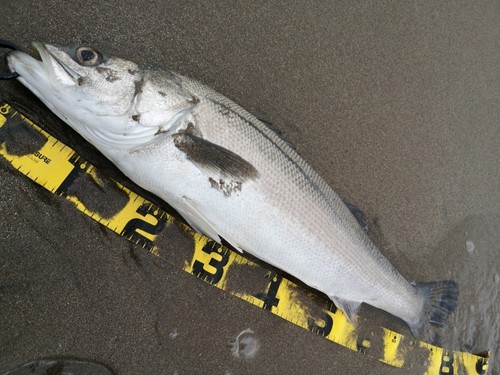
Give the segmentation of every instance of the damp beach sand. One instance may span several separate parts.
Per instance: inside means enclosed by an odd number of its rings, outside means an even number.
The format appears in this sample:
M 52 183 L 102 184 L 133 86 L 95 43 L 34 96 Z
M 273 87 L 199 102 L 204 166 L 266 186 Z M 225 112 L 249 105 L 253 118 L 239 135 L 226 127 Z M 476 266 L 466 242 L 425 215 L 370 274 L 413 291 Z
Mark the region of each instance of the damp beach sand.
M 380 3 L 286 2 L 141 2 L 126 0 L 114 3 L 21 0 L 2 5 L 1 37 L 15 41 L 28 49 L 32 39 L 64 44 L 83 40 L 115 55 L 171 69 L 203 81 L 277 128 L 342 197 L 365 211 L 374 242 L 403 275 L 414 282 L 453 278 L 460 284 L 459 307 L 437 339 L 445 347 L 477 353 L 492 350 L 491 373 L 499 373 L 500 293 L 500 231 L 500 99 L 500 5 L 496 2 L 449 4 L 432 2 Z M 330 342 L 198 280 L 118 236 L 75 210 L 73 204 L 42 189 L 0 159 L 0 214 L 0 374 L 37 358 L 60 357 L 99 362 L 121 374 L 421 374 L 426 358 L 419 350 L 406 355 L 404 369 L 394 368 Z M 0 98 L 22 105 L 33 120 L 81 154 L 102 172 L 132 186 L 110 163 L 55 117 L 17 81 L 0 81 Z M 382 325 L 409 336 L 405 323 L 365 305 L 359 312 L 368 329 Z M 172 230 L 161 239 L 165 249 L 188 245 L 181 230 Z M 121 202 L 109 202 L 110 213 Z M 89 190 L 87 199 L 102 192 Z

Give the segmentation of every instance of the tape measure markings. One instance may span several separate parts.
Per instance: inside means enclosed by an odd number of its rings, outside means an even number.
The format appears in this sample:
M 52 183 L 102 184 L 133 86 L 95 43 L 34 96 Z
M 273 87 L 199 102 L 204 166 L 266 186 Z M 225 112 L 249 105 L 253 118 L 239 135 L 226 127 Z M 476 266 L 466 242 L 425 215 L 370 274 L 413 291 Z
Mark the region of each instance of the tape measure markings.
M 417 348 L 424 349 L 428 364 L 424 374 L 446 373 L 453 374 L 458 367 L 467 374 L 485 374 L 487 367 L 488 358 L 456 351 L 451 352 L 426 343 L 406 339 L 403 335 L 381 327 L 379 332 L 372 332 L 360 336 L 353 324 L 349 323 L 343 313 L 330 302 L 321 297 L 311 296 L 311 292 L 279 274 L 254 262 L 200 234 L 182 223 L 183 230 L 193 242 L 192 253 L 183 254 L 175 261 L 173 251 L 166 254 L 154 244 L 159 235 L 173 224 L 175 219 L 166 212 L 119 183 L 100 175 L 95 167 L 79 156 L 75 151 L 46 132 L 6 103 L 0 103 L 0 135 L 6 123 L 20 120 L 47 139 L 38 151 L 24 155 L 8 154 L 6 142 L 2 142 L 0 153 L 17 170 L 53 193 L 64 197 L 73 203 L 78 210 L 120 235 L 173 264 L 181 264 L 183 270 L 241 299 L 340 345 L 367 355 L 389 365 L 400 368 L 405 365 L 405 354 Z M 68 194 L 70 188 L 83 175 L 89 176 L 96 185 L 100 186 L 111 181 L 118 190 L 126 195 L 127 200 L 117 213 L 108 218 L 88 208 L 76 194 Z M 259 291 L 248 294 L 238 282 L 238 271 L 244 270 L 260 280 L 257 284 L 266 286 Z

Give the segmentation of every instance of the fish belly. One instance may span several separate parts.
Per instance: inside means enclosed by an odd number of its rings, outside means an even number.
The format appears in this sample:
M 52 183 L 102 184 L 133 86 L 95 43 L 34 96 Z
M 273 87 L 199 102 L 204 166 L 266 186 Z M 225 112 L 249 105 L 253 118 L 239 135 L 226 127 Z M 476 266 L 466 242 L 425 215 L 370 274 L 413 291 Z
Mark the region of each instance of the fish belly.
M 401 295 L 408 294 L 408 282 L 392 277 L 394 271 L 384 257 L 378 258 L 365 248 L 369 242 L 360 228 L 352 228 L 350 232 L 345 230 L 346 224 L 333 217 L 317 202 L 295 186 L 279 168 L 269 168 L 269 173 L 262 169 L 258 180 L 244 182 L 240 189 L 228 195 L 213 186 L 209 176 L 202 172 L 176 148 L 172 141 L 166 141 L 114 158 L 121 170 L 139 185 L 157 195 L 168 203 L 196 228 L 202 226 L 192 222 L 192 212 L 193 206 L 216 231 L 219 236 L 234 246 L 292 275 L 308 285 L 332 297 L 358 302 L 367 302 L 403 318 L 405 306 L 391 306 L 402 301 Z

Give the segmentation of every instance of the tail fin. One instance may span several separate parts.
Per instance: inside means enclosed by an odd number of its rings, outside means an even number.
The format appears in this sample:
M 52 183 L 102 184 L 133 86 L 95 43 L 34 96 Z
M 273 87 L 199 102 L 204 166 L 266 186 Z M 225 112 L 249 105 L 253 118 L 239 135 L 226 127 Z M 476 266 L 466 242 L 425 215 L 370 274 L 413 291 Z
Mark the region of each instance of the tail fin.
M 416 287 L 423 296 L 424 300 L 424 306 L 420 319 L 416 324 L 410 325 L 411 330 L 414 336 L 417 337 L 422 336 L 425 327 L 427 323 L 437 326 L 442 327 L 449 316 L 454 310 L 456 308 L 459 292 L 458 284 L 456 282 L 449 280 L 440 281 L 427 283 L 420 283 L 416 284 Z

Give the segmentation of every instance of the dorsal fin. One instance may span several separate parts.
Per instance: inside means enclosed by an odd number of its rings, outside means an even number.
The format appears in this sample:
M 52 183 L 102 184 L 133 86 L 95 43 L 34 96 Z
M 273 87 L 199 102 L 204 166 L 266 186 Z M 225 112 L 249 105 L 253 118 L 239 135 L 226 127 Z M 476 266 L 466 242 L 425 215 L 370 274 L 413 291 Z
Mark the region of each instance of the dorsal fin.
M 357 221 L 368 236 L 370 233 L 370 231 L 366 217 L 363 211 L 356 206 L 347 202 L 344 202 L 347 207 L 356 219 Z

